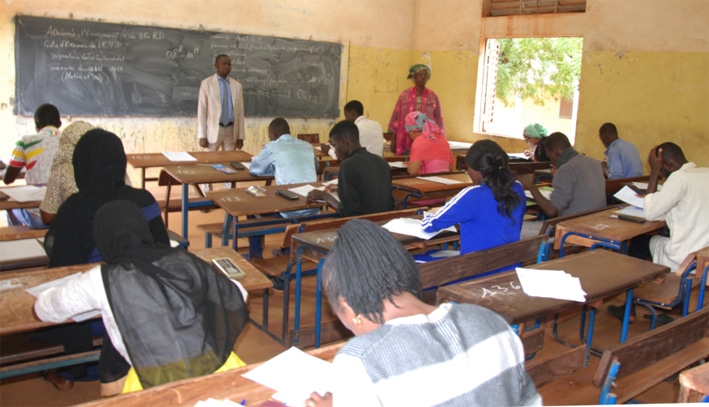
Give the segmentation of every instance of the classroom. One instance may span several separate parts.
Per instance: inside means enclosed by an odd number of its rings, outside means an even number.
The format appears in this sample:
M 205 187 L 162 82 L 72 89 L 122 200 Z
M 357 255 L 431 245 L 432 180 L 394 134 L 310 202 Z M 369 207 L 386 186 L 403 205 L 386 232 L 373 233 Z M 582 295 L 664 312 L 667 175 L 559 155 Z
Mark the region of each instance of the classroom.
M 709 167 L 709 30 L 709 0 L 625 0 L 578 0 L 573 3 L 585 3 L 585 11 L 572 13 L 483 17 L 490 4 L 501 0 L 363 0 L 355 3 L 317 0 L 278 1 L 274 0 L 210 1 L 198 3 L 183 0 L 147 2 L 128 0 L 114 2 L 16 0 L 5 2 L 0 12 L 0 61 L 6 68 L 0 72 L 0 128 L 0 157 L 8 157 L 19 134 L 35 134 L 33 117 L 16 114 L 15 18 L 20 15 L 193 30 L 202 30 L 328 42 L 342 44 L 338 107 L 355 98 L 364 104 L 366 115 L 386 128 L 398 93 L 412 85 L 406 77 L 411 64 L 427 64 L 433 72 L 427 86 L 440 97 L 448 139 L 468 143 L 490 138 L 511 154 L 528 148 L 520 131 L 516 139 L 482 132 L 475 116 L 482 90 L 480 73 L 487 38 L 523 37 L 584 37 L 574 149 L 601 161 L 605 149 L 598 136 L 598 127 L 607 121 L 617 124 L 621 137 L 637 146 L 647 175 L 647 151 L 664 141 L 675 141 L 698 167 Z M 194 117 L 122 117 L 62 116 L 63 128 L 75 120 L 86 120 L 120 136 L 128 154 L 170 151 L 198 151 L 196 110 Z M 274 117 L 247 117 L 243 150 L 255 156 L 268 141 L 268 125 Z M 295 133 L 318 133 L 324 143 L 332 126 L 343 118 L 343 112 L 336 118 L 286 117 Z M 140 185 L 139 171 L 128 169 L 133 186 Z M 239 71 L 234 69 L 231 76 L 239 80 Z

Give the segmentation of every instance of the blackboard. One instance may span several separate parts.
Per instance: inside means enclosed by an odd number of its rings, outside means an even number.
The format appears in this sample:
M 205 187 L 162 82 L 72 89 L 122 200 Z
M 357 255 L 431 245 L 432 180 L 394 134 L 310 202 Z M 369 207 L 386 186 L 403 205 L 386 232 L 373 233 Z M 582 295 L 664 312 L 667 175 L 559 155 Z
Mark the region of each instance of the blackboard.
M 196 117 L 199 85 L 202 80 L 215 73 L 214 58 L 221 53 L 230 55 L 232 62 L 231 76 L 242 84 L 246 116 L 268 117 L 279 116 L 290 117 L 335 118 L 339 116 L 339 84 L 342 44 L 271 37 L 98 22 L 16 16 L 16 114 L 31 116 L 40 104 L 49 103 L 56 105 L 62 115 L 91 116 Z

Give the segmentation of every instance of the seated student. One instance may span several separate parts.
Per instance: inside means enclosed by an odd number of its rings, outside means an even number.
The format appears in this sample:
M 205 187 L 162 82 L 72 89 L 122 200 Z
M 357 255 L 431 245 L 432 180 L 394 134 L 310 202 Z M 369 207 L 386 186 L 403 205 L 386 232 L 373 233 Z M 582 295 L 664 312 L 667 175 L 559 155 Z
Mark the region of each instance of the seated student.
M 55 155 L 52 163 L 45 196 L 39 207 L 42 221 L 45 225 L 51 225 L 61 204 L 71 196 L 78 191 L 74 177 L 74 170 L 72 162 L 74 148 L 81 137 L 87 132 L 95 128 L 93 125 L 83 121 L 75 121 L 63 131 L 59 140 L 58 150 Z
M 371 153 L 379 156 L 383 156 L 383 134 L 381 124 L 364 116 L 364 108 L 361 102 L 357 100 L 348 101 L 344 108 L 344 112 L 345 120 L 355 123 L 358 128 L 360 136 L 360 144 Z M 324 153 L 330 155 L 333 159 L 337 159 L 334 149 L 328 144 L 322 144 L 321 148 Z
M 318 181 L 316 172 L 317 160 L 312 145 L 307 142 L 291 137 L 289 125 L 284 118 L 276 118 L 269 124 L 268 131 L 270 142 L 266 144 L 258 155 L 252 159 L 249 171 L 252 175 L 261 176 L 274 176 L 277 185 L 283 185 L 312 182 Z M 261 258 L 263 249 L 263 236 L 249 238 L 250 246 L 249 250 L 251 258 Z M 319 213 L 319 208 L 279 213 L 283 218 L 295 218 Z
M 56 107 L 50 104 L 43 104 L 36 109 L 34 117 L 37 134 L 23 136 L 17 142 L 8 166 L 5 171 L 3 178 L 5 184 L 13 183 L 23 168 L 27 168 L 25 179 L 27 185 L 44 185 L 48 181 L 53 160 L 59 144 L 61 122 L 59 113 Z M 34 228 L 48 228 L 46 224 L 42 222 L 39 209 L 35 208 L 21 208 L 8 211 L 8 225 L 24 225 Z
M 73 156 L 74 176 L 79 191 L 67 199 L 60 207 L 45 240 L 45 248 L 50 259 L 49 267 L 54 267 L 102 261 L 94 242 L 93 231 L 93 221 L 95 213 L 104 203 L 117 199 L 125 199 L 133 202 L 142 208 L 156 242 L 169 245 L 169 239 L 158 204 L 150 192 L 125 185 L 126 157 L 121 140 L 114 134 L 101 129 L 96 129 L 88 132 L 80 139 L 75 148 Z
M 360 145 L 358 128 L 354 123 L 347 121 L 340 121 L 330 131 L 330 143 L 335 150 L 338 159 L 342 160 L 338 175 L 337 193 L 339 200 L 327 191 L 313 190 L 306 196 L 309 202 L 323 200 L 336 210 L 339 216 L 346 217 L 389 211 L 393 210 L 393 200 L 391 190 L 391 170 L 386 160 L 369 152 Z
M 322 395 L 315 393 L 304 404 L 309 407 L 324 406 L 428 406 L 437 405 L 478 406 L 499 405 L 509 406 L 526 405 L 541 405 L 541 398 L 525 369 L 524 349 L 519 338 L 501 317 L 489 310 L 475 305 L 446 303 L 436 307 L 423 302 L 419 270 L 407 250 L 384 229 L 369 221 L 356 219 L 348 222 L 337 231 L 337 238 L 323 266 L 323 286 L 329 302 L 344 325 L 355 334 L 338 352 L 333 361 L 333 392 Z
M 102 397 L 139 390 L 186 378 L 201 376 L 246 365 L 232 352 L 236 339 L 249 319 L 245 301 L 247 294 L 239 283 L 231 280 L 200 259 L 181 248 L 156 243 L 141 209 L 131 201 L 115 200 L 104 205 L 95 213 L 94 232 L 96 243 L 107 264 L 97 266 L 60 286 L 48 289 L 39 296 L 34 306 L 36 314 L 41 320 L 59 323 L 79 314 L 94 310 L 100 310 L 107 331 L 100 357 L 99 367 L 102 385 Z
M 405 126 L 408 133 L 412 140 L 409 160 L 407 164 L 407 172 L 411 175 L 426 174 L 451 171 L 453 170 L 455 163 L 450 147 L 443 131 L 436 123 L 421 112 L 416 111 L 408 114 L 405 119 Z
M 530 145 L 530 150 L 525 150 L 524 155 L 535 162 L 548 161 L 548 157 L 546 155 L 542 146 L 544 141 L 548 135 L 547 130 L 545 127 L 538 123 L 534 123 L 525 127 L 523 131 L 523 138 Z
M 555 132 L 548 137 L 544 144 L 544 148 L 547 155 L 556 169 L 552 183 L 553 191 L 549 200 L 544 197 L 534 183 L 533 173 L 518 177 L 525 189 L 529 190 L 542 211 L 549 218 L 573 214 L 600 208 L 606 206 L 605 185 L 605 180 L 600 162 L 594 159 L 578 153 L 571 145 L 567 137 L 563 133 Z
M 688 254 L 705 247 L 709 246 L 709 210 L 705 207 L 709 201 L 709 189 L 706 184 L 709 179 L 709 168 L 699 168 L 692 162 L 688 162 L 681 148 L 676 143 L 666 142 L 650 150 L 648 161 L 651 171 L 647 192 L 644 198 L 644 217 L 649 220 L 665 220 L 670 233 L 669 237 L 657 235 L 653 236 L 640 236 L 632 240 L 628 254 L 643 258 L 652 258 L 653 262 L 670 267 L 673 273 Z M 666 179 L 661 190 L 656 189 L 660 176 Z
M 425 217 L 421 223 L 425 231 L 431 232 L 446 228 L 452 225 L 460 224 L 461 254 L 478 251 L 518 241 L 525 209 L 524 200 L 524 190 L 521 184 L 515 180 L 515 176 L 508 167 L 509 156 L 498 144 L 490 140 L 479 140 L 472 145 L 466 155 L 467 172 L 474 185 L 464 189 L 451 199 L 438 211 Z
M 599 130 L 599 137 L 602 143 L 607 149 L 605 152 L 606 158 L 602 162 L 603 167 L 608 179 L 613 179 L 635 177 L 641 176 L 643 172 L 643 166 L 636 147 L 631 143 L 619 138 L 616 126 L 612 123 L 604 123 Z

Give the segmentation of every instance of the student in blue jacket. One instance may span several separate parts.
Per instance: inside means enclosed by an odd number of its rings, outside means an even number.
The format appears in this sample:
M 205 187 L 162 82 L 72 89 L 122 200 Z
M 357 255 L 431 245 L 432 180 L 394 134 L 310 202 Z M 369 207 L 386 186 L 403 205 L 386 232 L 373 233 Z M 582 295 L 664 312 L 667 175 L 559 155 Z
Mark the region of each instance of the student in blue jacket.
M 425 217 L 421 223 L 425 231 L 436 231 L 456 224 L 460 224 L 461 246 L 461 254 L 487 249 L 519 240 L 525 208 L 525 194 L 522 186 L 508 167 L 508 155 L 499 145 L 490 140 L 479 140 L 472 145 L 466 155 L 467 172 L 474 185 L 464 189 L 448 202 L 438 211 Z

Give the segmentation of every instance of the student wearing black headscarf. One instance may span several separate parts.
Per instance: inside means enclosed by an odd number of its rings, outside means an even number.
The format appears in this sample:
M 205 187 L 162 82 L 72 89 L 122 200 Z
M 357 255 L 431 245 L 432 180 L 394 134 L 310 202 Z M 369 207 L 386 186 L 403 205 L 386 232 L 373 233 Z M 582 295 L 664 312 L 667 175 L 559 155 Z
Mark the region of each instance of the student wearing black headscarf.
M 151 233 L 157 242 L 169 244 L 169 238 L 157 202 L 147 190 L 133 188 L 125 184 L 126 166 L 127 162 L 122 142 L 115 134 L 101 129 L 96 129 L 88 132 L 80 139 L 75 148 L 73 156 L 74 175 L 79 191 L 67 199 L 60 207 L 45 240 L 45 248 L 50 259 L 49 267 L 54 267 L 102 261 L 95 244 L 92 226 L 95 213 L 104 203 L 118 199 L 124 199 L 135 203 L 141 208 L 149 224 Z
M 103 396 L 147 388 L 181 379 L 200 376 L 245 365 L 232 351 L 236 340 L 248 320 L 248 312 L 245 305 L 246 293 L 239 283 L 231 280 L 200 259 L 181 248 L 174 248 L 155 242 L 140 209 L 133 203 L 122 199 L 105 204 L 97 211 L 94 223 L 94 236 L 100 252 L 107 264 L 98 266 L 63 284 L 42 293 L 35 304 L 35 312 L 42 321 L 62 322 L 75 315 L 92 310 L 100 310 L 107 330 L 99 363 Z

